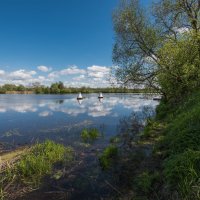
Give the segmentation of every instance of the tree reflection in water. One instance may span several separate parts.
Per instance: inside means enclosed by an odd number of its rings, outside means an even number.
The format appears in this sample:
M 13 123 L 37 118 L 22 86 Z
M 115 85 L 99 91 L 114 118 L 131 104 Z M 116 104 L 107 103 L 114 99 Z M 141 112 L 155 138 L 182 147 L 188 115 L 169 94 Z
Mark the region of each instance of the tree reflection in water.
M 119 121 L 119 123 L 117 126 L 118 134 L 121 138 L 122 142 L 121 145 L 126 148 L 128 149 L 132 147 L 138 140 L 140 138 L 140 134 L 141 132 L 144 128 L 147 123 L 147 121 L 155 115 L 155 109 L 149 106 L 145 106 L 140 112 L 132 112 L 131 115 L 122 117 Z

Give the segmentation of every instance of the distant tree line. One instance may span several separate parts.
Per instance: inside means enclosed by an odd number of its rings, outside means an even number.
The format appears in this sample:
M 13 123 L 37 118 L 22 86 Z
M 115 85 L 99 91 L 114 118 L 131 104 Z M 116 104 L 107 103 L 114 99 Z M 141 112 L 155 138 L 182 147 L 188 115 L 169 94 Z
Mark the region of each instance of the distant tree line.
M 80 92 L 85 93 L 95 93 L 99 92 L 108 93 L 138 93 L 147 92 L 151 92 L 153 91 L 146 88 L 144 89 L 130 89 L 126 87 L 117 87 L 97 88 L 83 87 L 79 88 L 73 87 L 68 87 L 64 86 L 63 82 L 59 81 L 61 82 L 52 83 L 51 86 L 45 86 L 38 83 L 34 83 L 33 85 L 28 87 L 23 85 L 7 84 L 0 86 L 0 94 L 13 93 L 17 92 L 21 93 L 26 92 L 32 92 L 36 94 L 61 94 L 76 93 Z

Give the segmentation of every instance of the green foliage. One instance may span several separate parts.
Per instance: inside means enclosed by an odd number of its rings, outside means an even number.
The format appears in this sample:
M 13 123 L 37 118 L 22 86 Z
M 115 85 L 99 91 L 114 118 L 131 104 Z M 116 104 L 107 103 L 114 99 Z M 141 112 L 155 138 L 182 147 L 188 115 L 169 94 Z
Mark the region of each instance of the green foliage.
M 125 84 L 139 85 L 138 84 L 154 89 L 163 94 L 163 97 L 169 101 L 177 102 L 185 95 L 200 87 L 200 37 L 199 8 L 199 0 L 189 1 L 184 0 L 180 1 L 160 0 L 152 6 L 154 8 L 149 12 L 143 8 L 138 0 L 122 1 L 121 3 L 114 13 L 113 20 L 116 37 L 115 44 L 113 48 L 113 60 L 118 67 L 114 70 L 116 77 Z M 186 27 L 190 27 L 190 31 L 187 31 Z
M 150 172 L 146 171 L 144 171 L 135 178 L 134 183 L 136 187 L 140 194 L 141 193 L 149 193 L 151 191 L 153 183 L 157 180 L 159 176 L 158 173 L 155 173 L 151 174 Z
M 100 134 L 98 130 L 99 129 L 93 128 L 91 129 L 83 129 L 81 133 L 81 138 L 82 138 L 84 142 L 92 142 L 100 136 Z
M 183 199 L 192 199 L 190 200 L 196 199 L 200 199 L 200 184 L 199 180 L 200 176 L 200 151 L 186 150 L 186 151 L 177 155 L 171 156 L 170 157 L 170 158 L 165 161 L 165 168 L 164 173 L 167 180 L 170 184 L 172 186 L 178 187 L 178 189 Z
M 37 144 L 32 148 L 30 152 L 23 157 L 15 167 L 15 170 L 17 174 L 18 172 L 20 176 L 20 180 L 21 180 L 25 182 L 30 182 L 34 184 L 32 185 L 37 185 L 40 183 L 41 179 L 43 176 L 51 173 L 53 168 L 53 164 L 59 161 L 63 161 L 66 159 L 71 159 L 71 155 L 72 151 L 70 148 L 65 148 L 63 145 L 54 143 L 53 141 L 47 141 L 41 144 Z
M 36 188 L 40 185 L 42 180 L 44 176 L 49 175 L 53 172 L 54 168 L 54 164 L 58 163 L 62 164 L 66 164 L 72 161 L 73 156 L 72 149 L 68 147 L 64 147 L 63 145 L 55 143 L 55 142 L 47 140 L 43 143 L 39 144 L 39 143 L 34 145 L 29 151 L 27 151 L 13 167 L 8 167 L 5 172 L 0 173 L 1 178 L 0 185 L 0 198 L 4 199 L 3 198 L 3 195 L 6 195 L 4 191 L 5 187 L 7 186 L 9 182 L 12 183 L 20 183 L 26 186 L 33 187 L 31 188 Z
M 159 54 L 160 60 L 159 73 L 157 77 L 159 84 L 166 94 L 169 100 L 174 99 L 178 101 L 185 95 L 189 93 L 200 86 L 200 70 L 199 68 L 200 64 L 200 60 L 198 52 L 199 51 L 198 42 L 191 34 L 185 33 L 180 37 L 178 41 L 171 40 L 165 43 L 163 47 L 160 49 Z
M 111 166 L 113 162 L 116 158 L 118 154 L 118 148 L 116 146 L 112 145 L 111 145 L 106 148 L 104 150 L 102 154 L 99 158 L 100 166 L 101 166 L 103 170 L 109 169 Z
M 165 132 L 166 132 L 166 136 L 164 139 L 166 144 L 167 142 L 168 145 L 168 151 L 170 154 L 174 154 L 181 153 L 188 149 L 195 150 L 200 150 L 200 136 L 199 132 L 200 128 L 200 102 L 199 104 L 200 96 L 200 92 L 196 92 L 194 95 L 190 95 L 186 100 L 177 107 L 176 112 L 175 110 L 168 113 L 168 119 L 169 123 L 168 127 Z
M 82 88 L 69 87 L 63 86 L 65 85 L 61 82 L 55 82 L 57 83 L 53 83 L 50 87 L 48 86 L 41 85 L 40 83 L 35 83 L 31 86 L 33 87 L 26 87 L 22 85 L 17 86 L 13 84 L 6 84 L 2 86 L 0 86 L 0 94 L 4 94 L 7 92 L 20 92 L 29 91 L 33 92 L 37 94 L 65 94 L 76 93 L 76 94 L 80 92 L 85 93 L 97 93 L 101 92 L 106 93 L 145 93 L 152 92 L 154 91 L 147 89 L 149 88 L 139 89 L 129 89 L 125 87 L 115 87 L 99 88 L 81 87 Z
M 6 93 L 6 89 L 2 87 L 0 87 L 0 94 L 5 94 Z
M 158 150 L 162 152 L 162 153 L 166 159 L 163 163 L 165 177 L 172 191 L 173 190 L 178 190 L 181 199 L 191 200 L 200 198 L 200 184 L 199 180 L 200 174 L 200 136 L 199 132 L 200 128 L 200 92 L 196 90 L 196 92 L 185 98 L 177 105 L 173 105 L 169 103 L 163 103 L 159 105 L 157 110 L 158 116 L 162 116 L 160 119 L 167 122 L 167 128 L 165 128 L 163 137 L 159 144 Z
M 147 122 L 146 128 L 145 126 L 143 133 L 142 131 L 141 136 L 144 137 L 150 137 L 157 136 L 160 132 L 162 130 L 165 128 L 165 123 L 158 121 L 157 121 L 153 119 L 148 119 Z

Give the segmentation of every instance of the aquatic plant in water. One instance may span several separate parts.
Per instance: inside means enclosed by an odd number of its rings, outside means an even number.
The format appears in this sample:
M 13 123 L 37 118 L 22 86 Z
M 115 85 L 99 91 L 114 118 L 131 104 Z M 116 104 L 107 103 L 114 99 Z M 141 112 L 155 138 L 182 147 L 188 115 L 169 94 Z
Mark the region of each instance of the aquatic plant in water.
M 118 153 L 118 148 L 116 146 L 112 145 L 111 145 L 106 148 L 104 150 L 102 154 L 99 158 L 100 166 L 101 166 L 103 170 L 108 169 L 112 164 L 115 158 L 117 157 Z
M 81 133 L 81 137 L 84 142 L 92 142 L 100 136 L 100 134 L 98 130 L 99 129 L 93 128 L 91 129 L 83 129 Z

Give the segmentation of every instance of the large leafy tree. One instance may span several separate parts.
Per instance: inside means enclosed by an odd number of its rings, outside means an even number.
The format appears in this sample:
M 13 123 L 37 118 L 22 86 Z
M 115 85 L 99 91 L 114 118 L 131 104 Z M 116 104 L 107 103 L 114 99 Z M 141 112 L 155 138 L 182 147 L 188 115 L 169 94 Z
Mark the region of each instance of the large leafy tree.
M 152 9 L 146 10 L 142 8 L 138 0 L 129 0 L 123 1 L 114 13 L 113 19 L 116 36 L 113 51 L 113 60 L 117 67 L 115 71 L 117 78 L 125 84 L 134 84 L 151 87 L 164 95 L 166 99 L 179 99 L 182 94 L 194 89 L 200 85 L 200 4 L 200 0 L 158 0 L 152 5 Z

